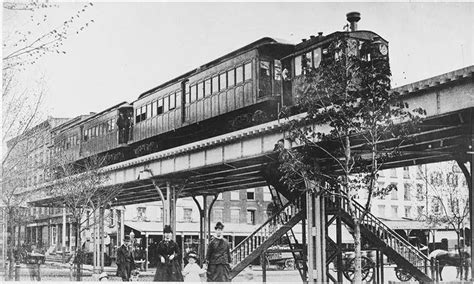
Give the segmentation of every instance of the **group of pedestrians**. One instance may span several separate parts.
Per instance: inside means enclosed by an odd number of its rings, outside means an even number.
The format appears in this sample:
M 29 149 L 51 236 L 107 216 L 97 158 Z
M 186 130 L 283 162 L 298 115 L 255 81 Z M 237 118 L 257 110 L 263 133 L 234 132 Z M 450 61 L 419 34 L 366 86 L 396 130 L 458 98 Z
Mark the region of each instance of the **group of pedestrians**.
M 172 238 L 172 228 L 168 225 L 165 226 L 163 232 L 163 240 L 159 242 L 156 247 L 157 265 L 154 281 L 166 281 L 179 282 L 183 281 L 190 282 L 201 282 L 201 275 L 207 274 L 207 282 L 230 282 L 230 265 L 231 261 L 230 246 L 229 242 L 223 237 L 223 232 L 224 226 L 220 221 L 215 226 L 215 235 L 210 241 L 204 263 L 202 267 L 198 264 L 199 255 L 191 250 L 186 256 L 188 263 L 181 271 L 180 257 L 181 255 L 179 245 Z M 121 277 L 123 281 L 130 281 L 132 277 L 132 271 L 135 269 L 134 258 L 131 248 L 130 238 L 126 237 L 123 244 L 117 251 L 117 275 Z

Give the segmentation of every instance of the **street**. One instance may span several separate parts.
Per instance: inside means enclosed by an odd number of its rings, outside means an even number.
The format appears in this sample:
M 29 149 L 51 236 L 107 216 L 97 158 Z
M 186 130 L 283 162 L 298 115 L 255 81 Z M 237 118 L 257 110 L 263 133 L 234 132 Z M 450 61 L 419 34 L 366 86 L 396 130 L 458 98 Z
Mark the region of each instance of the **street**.
M 70 277 L 70 271 L 67 265 L 54 263 L 47 263 L 41 266 L 41 281 L 69 281 Z M 297 270 L 274 270 L 272 269 L 267 271 L 267 282 L 271 282 L 302 283 L 301 279 Z M 262 282 L 262 268 L 256 265 L 250 274 L 246 269 L 236 277 L 232 282 Z M 393 266 L 388 266 L 384 268 L 384 283 L 395 282 L 400 282 L 395 275 L 395 271 Z M 456 281 L 456 267 L 446 267 L 443 271 L 443 282 Z M 83 271 L 83 281 L 98 281 L 98 274 L 93 275 L 89 265 Z M 139 281 L 148 282 L 153 281 L 154 273 L 154 268 L 146 272 L 140 272 Z M 20 281 L 30 281 L 29 271 L 26 265 L 20 265 Z M 109 276 L 109 281 L 122 281 L 119 277 L 115 276 L 115 267 L 106 267 L 106 271 Z M 343 283 L 350 283 L 345 277 Z M 250 277 L 251 274 L 254 278 Z

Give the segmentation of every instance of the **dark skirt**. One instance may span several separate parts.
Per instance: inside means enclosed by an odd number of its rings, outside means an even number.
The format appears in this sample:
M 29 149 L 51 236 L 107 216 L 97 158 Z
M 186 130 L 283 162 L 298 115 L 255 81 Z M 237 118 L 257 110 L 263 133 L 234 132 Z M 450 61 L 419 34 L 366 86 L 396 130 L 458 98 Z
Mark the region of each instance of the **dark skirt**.
M 180 265 L 179 265 L 178 261 L 173 261 L 170 263 L 164 263 L 158 262 L 156 272 L 154 277 L 154 281 L 165 282 L 163 281 L 181 282 L 183 281 L 183 277 L 181 271 Z
M 229 282 L 231 281 L 230 276 L 230 265 L 228 264 L 209 264 L 207 270 L 207 281 L 210 282 Z

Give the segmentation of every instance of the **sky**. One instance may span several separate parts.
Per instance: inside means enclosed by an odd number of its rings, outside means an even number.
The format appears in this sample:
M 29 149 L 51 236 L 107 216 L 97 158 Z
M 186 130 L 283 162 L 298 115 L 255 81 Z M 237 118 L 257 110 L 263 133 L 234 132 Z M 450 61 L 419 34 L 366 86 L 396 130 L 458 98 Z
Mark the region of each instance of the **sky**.
M 389 42 L 393 87 L 399 86 L 468 66 L 473 65 L 474 3 L 422 3 L 406 2 L 392 3 L 318 2 L 291 3 L 285 2 L 244 3 L 196 3 L 144 2 L 140 3 L 114 2 L 94 2 L 81 15 L 81 21 L 91 23 L 84 31 L 77 34 L 73 32 L 64 42 L 63 49 L 67 54 L 52 54 L 44 57 L 22 74 L 22 84 L 28 85 L 43 76 L 47 92 L 44 103 L 46 113 L 55 117 L 71 117 L 92 112 L 98 112 L 123 101 L 133 102 L 143 92 L 221 56 L 263 37 L 273 37 L 296 43 L 320 32 L 327 34 L 342 30 L 346 22 L 346 12 L 358 11 L 362 14 L 358 29 L 373 30 Z M 85 3 L 56 3 L 58 7 L 47 9 L 48 24 L 53 26 L 70 18 Z M 3 11 L 3 35 L 11 31 L 25 29 L 25 14 L 9 14 Z

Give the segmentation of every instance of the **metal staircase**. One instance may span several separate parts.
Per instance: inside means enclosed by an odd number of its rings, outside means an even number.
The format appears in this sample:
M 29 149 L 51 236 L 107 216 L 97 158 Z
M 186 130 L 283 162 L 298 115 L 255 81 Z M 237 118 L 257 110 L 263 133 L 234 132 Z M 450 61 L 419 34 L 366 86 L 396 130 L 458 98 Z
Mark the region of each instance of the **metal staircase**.
M 303 195 L 300 195 L 299 197 L 288 203 L 279 210 L 277 214 L 274 215 L 269 219 L 254 232 L 235 247 L 231 252 L 233 268 L 230 274 L 231 280 L 242 271 L 265 251 L 299 222 L 304 219 L 305 213 L 303 203 Z M 300 261 L 295 260 L 295 264 Z
M 378 248 L 387 256 L 399 266 L 402 267 L 420 282 L 432 282 L 432 280 L 428 275 L 428 269 L 430 262 L 427 256 L 426 256 L 416 248 L 377 218 L 369 212 L 365 214 L 361 226 L 361 235 Z M 352 228 L 354 227 L 354 221 L 350 214 L 349 203 L 348 197 L 343 195 L 331 195 L 326 198 L 326 205 L 327 211 L 337 210 L 345 223 Z M 354 200 L 352 201 L 354 213 L 356 218 L 360 218 L 365 212 L 365 208 Z

